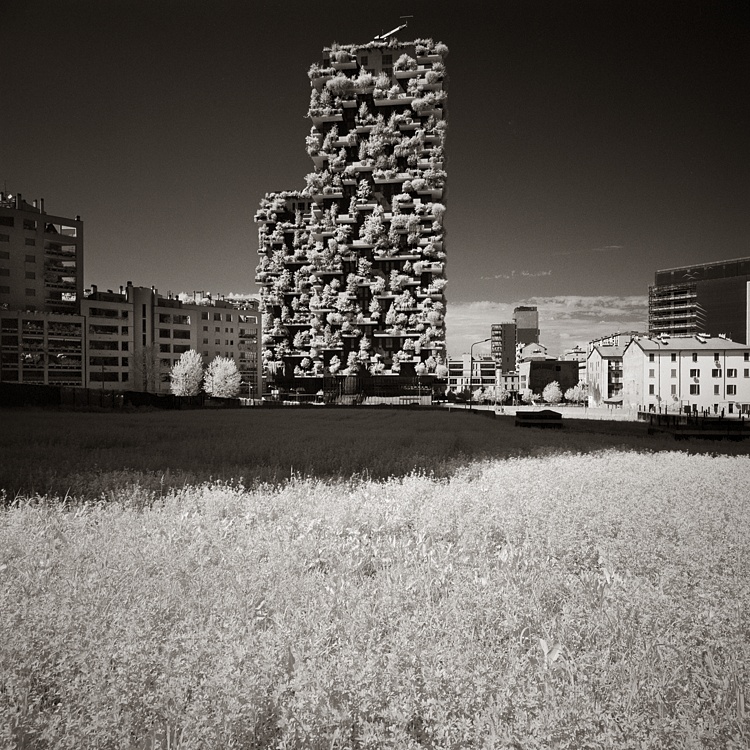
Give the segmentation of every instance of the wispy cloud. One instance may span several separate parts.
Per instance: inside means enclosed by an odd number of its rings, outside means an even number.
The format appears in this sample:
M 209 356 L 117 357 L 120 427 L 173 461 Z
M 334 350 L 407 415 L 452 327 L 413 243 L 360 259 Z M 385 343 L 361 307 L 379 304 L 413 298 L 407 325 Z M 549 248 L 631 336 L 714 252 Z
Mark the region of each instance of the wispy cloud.
M 480 278 L 484 280 L 505 280 L 527 278 L 535 278 L 547 276 L 552 276 L 552 270 L 537 271 L 539 272 L 519 271 L 513 270 L 509 273 L 498 274 L 487 276 L 481 276 Z
M 608 245 L 600 247 L 590 248 L 577 250 L 552 252 L 551 256 L 567 256 L 580 255 L 594 253 L 606 253 L 623 250 L 625 246 L 619 245 Z
M 648 306 L 646 296 L 570 296 L 532 297 L 508 303 L 485 301 L 466 303 L 448 303 L 446 317 L 448 349 L 451 356 L 458 356 L 468 351 L 472 343 L 489 337 L 491 324 L 511 321 L 514 308 L 519 305 L 537 306 L 539 311 L 540 342 L 548 346 L 551 354 L 559 354 L 577 344 L 585 345 L 591 339 L 619 331 L 645 330 L 647 326 Z M 474 348 L 475 354 L 489 352 L 489 343 Z

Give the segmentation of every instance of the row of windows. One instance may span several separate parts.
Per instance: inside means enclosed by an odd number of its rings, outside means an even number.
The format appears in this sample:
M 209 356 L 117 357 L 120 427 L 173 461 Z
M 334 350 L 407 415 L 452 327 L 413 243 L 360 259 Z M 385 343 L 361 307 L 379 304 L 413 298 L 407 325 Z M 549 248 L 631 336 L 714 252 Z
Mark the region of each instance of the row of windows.
M 727 385 L 726 390 L 726 396 L 737 396 L 737 385 Z M 690 384 L 689 389 L 690 395 L 700 395 L 700 384 Z M 712 393 L 716 396 L 721 396 L 721 385 L 715 385 Z M 671 395 L 676 396 L 677 395 L 677 386 L 673 384 L 671 387 Z M 652 383 L 649 387 L 649 395 L 655 395 L 655 387 Z
M 209 317 L 212 315 L 208 312 L 201 312 L 201 320 L 208 320 L 221 321 L 232 322 L 232 313 L 221 313 L 213 312 L 213 318 Z M 223 314 L 225 317 L 221 318 Z
M 118 366 L 129 367 L 129 357 L 124 357 L 120 358 L 111 356 L 91 356 L 89 359 L 89 366 Z
M 168 353 L 172 352 L 180 354 L 190 350 L 190 344 L 174 344 L 174 345 L 159 343 L 159 353 Z
M 744 352 L 743 357 L 746 362 L 750 361 L 750 352 Z M 698 362 L 698 353 L 694 352 L 692 355 L 692 359 L 693 363 Z M 671 361 L 676 363 L 677 359 L 677 353 L 671 353 Z M 649 357 L 649 362 L 655 362 L 655 354 L 650 352 Z M 714 352 L 714 360 L 718 361 L 721 355 L 719 352 Z
M 738 378 L 738 370 L 735 368 L 726 368 L 726 378 Z M 694 368 L 689 370 L 689 376 L 692 378 L 699 378 L 701 372 L 699 368 Z M 722 378 L 722 369 L 714 368 L 711 372 L 713 378 Z M 670 378 L 677 378 L 677 369 L 671 369 L 670 374 Z M 750 368 L 744 368 L 744 377 L 746 378 L 750 377 Z M 655 378 L 655 369 L 651 368 L 649 371 L 649 378 Z
M 33 271 L 25 271 L 25 278 L 30 280 L 36 279 L 36 273 Z M 0 276 L 4 276 L 6 277 L 10 276 L 10 269 L 8 268 L 0 267 Z
M 234 328 L 226 327 L 224 330 L 225 333 L 234 333 Z M 221 333 L 221 326 L 216 326 L 213 330 L 217 333 Z M 203 326 L 202 328 L 203 332 L 209 332 L 209 326 Z M 240 329 L 241 333 L 244 329 Z
M 224 346 L 234 346 L 234 340 L 225 340 Z M 214 346 L 221 346 L 221 339 L 217 337 L 214 341 Z M 209 344 L 209 338 L 203 338 L 202 342 L 205 346 Z
M 190 330 L 176 329 L 159 329 L 159 338 L 169 338 L 171 337 L 177 339 L 190 339 L 191 335 Z

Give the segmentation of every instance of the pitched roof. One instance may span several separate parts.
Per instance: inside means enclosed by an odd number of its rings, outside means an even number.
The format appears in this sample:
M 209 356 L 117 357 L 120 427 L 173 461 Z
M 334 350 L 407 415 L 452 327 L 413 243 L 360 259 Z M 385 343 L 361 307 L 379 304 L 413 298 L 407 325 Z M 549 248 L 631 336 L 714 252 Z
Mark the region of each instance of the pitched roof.
M 699 335 L 656 338 L 639 337 L 632 340 L 631 344 L 639 346 L 642 350 L 650 352 L 663 351 L 671 351 L 730 350 L 745 350 L 750 348 L 747 344 L 736 342 L 726 338 L 697 334 Z

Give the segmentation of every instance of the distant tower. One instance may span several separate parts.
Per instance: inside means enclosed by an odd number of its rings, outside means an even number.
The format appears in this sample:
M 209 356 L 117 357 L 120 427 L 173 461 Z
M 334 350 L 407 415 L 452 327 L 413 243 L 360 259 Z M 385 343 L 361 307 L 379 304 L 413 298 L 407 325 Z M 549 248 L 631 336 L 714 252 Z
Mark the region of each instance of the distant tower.
M 516 324 L 512 322 L 506 322 L 491 325 L 491 353 L 501 372 L 512 372 L 516 370 Z
M 513 316 L 513 320 L 516 326 L 516 332 L 517 344 L 522 346 L 533 343 L 539 343 L 539 324 L 538 311 L 536 306 L 519 306 L 514 309 Z
M 436 373 L 445 356 L 445 303 L 444 194 L 446 175 L 443 169 L 445 134 L 445 45 L 428 40 L 397 42 L 393 30 L 364 45 L 334 45 L 324 49 L 322 62 L 311 65 L 310 131 L 305 144 L 315 167 L 306 177 L 306 189 L 267 194 L 254 218 L 259 226 L 259 255 L 256 278 L 261 287 L 264 365 L 276 388 L 317 393 L 340 376 L 396 375 L 415 378 Z

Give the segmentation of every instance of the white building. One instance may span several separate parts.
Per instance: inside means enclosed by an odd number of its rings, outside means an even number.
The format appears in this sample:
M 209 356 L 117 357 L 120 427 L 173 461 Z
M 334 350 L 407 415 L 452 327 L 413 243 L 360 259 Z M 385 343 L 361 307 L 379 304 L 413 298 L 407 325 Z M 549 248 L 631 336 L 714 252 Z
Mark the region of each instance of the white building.
M 656 338 L 636 337 L 628 344 L 623 353 L 623 406 L 646 410 L 689 411 L 733 414 L 750 412 L 750 346 L 732 341 L 723 337 L 710 337 L 698 334 L 693 336 L 681 337 L 664 336 Z

